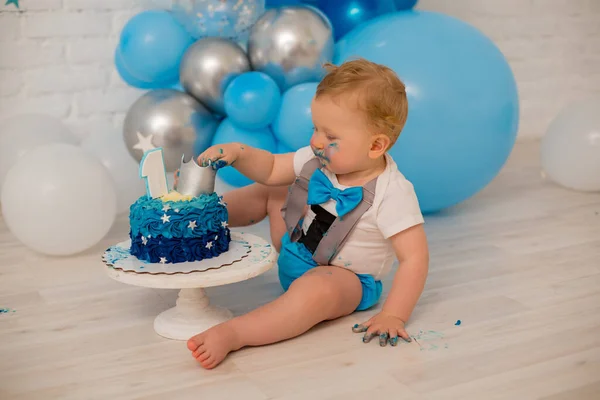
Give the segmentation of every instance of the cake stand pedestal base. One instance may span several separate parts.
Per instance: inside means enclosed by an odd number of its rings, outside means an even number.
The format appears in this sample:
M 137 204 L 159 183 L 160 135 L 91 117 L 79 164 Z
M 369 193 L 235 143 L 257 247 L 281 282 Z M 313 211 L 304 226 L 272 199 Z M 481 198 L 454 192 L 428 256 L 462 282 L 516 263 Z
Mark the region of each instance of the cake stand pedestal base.
M 204 288 L 226 285 L 251 279 L 273 268 L 278 255 L 275 249 L 265 240 L 255 235 L 241 232 L 231 232 L 232 240 L 229 251 L 216 258 L 197 262 L 164 265 L 143 263 L 129 253 L 130 242 L 126 241 L 113 246 L 106 251 L 103 258 L 108 276 L 122 283 L 137 286 L 161 289 L 179 289 L 179 294 L 175 307 L 162 312 L 154 319 L 154 328 L 157 334 L 168 339 L 187 340 L 193 336 L 232 318 L 232 313 L 224 308 L 212 305 Z
M 176 306 L 159 314 L 155 319 L 154 326 L 156 333 L 166 338 L 177 340 L 187 340 L 193 336 L 232 318 L 232 314 L 228 309 L 212 305 L 203 287 L 194 289 L 181 289 L 178 298 L 176 302 Z

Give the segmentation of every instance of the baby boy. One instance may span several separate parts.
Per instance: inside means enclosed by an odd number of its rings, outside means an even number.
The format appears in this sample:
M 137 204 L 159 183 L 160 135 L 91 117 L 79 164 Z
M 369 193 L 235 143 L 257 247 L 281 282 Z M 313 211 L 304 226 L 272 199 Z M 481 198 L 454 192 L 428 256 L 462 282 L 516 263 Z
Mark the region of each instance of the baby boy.
M 319 323 L 371 308 L 379 302 L 382 291 L 381 279 L 389 273 L 395 258 L 400 262 L 389 293 L 378 313 L 366 322 L 354 326 L 352 331 L 364 333 L 363 342 L 378 336 L 380 345 L 397 345 L 399 338 L 410 342 L 405 326 L 422 292 L 428 272 L 429 255 L 422 214 L 412 184 L 402 175 L 388 151 L 394 145 L 407 119 L 408 103 L 404 85 L 392 70 L 384 66 L 360 59 L 339 66 L 327 65 L 328 73 L 320 83 L 311 105 L 314 132 L 309 145 L 293 153 L 276 155 L 241 143 L 232 143 L 211 147 L 198 157 L 199 164 L 221 160 L 257 183 L 224 194 L 232 227 L 247 226 L 269 216 L 272 242 L 279 252 L 278 271 L 284 293 L 274 301 L 243 315 L 216 326 L 189 339 L 188 348 L 204 368 L 214 368 L 231 352 L 243 347 L 270 344 L 300 335 Z

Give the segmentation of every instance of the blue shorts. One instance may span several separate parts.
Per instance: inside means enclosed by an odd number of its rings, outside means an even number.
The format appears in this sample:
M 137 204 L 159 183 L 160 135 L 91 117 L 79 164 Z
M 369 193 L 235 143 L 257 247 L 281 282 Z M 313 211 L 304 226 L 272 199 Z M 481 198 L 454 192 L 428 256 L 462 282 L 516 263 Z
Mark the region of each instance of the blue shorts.
M 278 260 L 279 278 L 283 289 L 287 291 L 292 282 L 303 275 L 308 271 L 318 265 L 313 259 L 311 254 L 304 244 L 296 242 L 291 242 L 287 232 L 282 239 L 282 244 Z M 374 305 L 379 301 L 382 291 L 382 285 L 381 281 L 377 281 L 370 275 L 357 274 L 362 286 L 362 297 L 360 303 L 356 309 L 358 311 L 366 310 Z

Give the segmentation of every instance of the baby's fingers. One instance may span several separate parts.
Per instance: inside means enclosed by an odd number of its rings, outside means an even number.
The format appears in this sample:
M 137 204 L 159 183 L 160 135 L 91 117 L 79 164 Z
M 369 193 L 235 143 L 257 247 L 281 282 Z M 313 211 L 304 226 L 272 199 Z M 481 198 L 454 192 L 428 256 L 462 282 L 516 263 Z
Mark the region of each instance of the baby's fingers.
M 386 346 L 389 338 L 391 336 L 388 334 L 389 333 L 384 331 L 379 334 L 379 345 L 382 347 Z
M 370 320 L 361 324 L 356 324 L 352 327 L 352 331 L 355 333 L 361 333 L 366 332 L 371 325 L 371 321 Z
M 413 340 L 409 337 L 411 336 L 405 331 L 407 330 L 402 329 L 398 331 L 399 336 L 403 338 L 406 342 L 410 342 Z
M 398 342 L 398 330 L 393 328 L 389 330 L 389 344 L 392 346 L 396 346 Z
M 382 331 L 382 332 L 385 330 L 381 330 L 379 325 L 371 325 L 365 334 L 362 339 L 364 343 L 369 343 L 374 337 L 378 336 L 379 332 Z
M 198 158 L 198 164 L 202 167 L 207 167 L 213 163 L 214 163 L 223 158 L 223 156 L 218 154 L 210 153 L 205 153 L 207 154 L 200 155 Z

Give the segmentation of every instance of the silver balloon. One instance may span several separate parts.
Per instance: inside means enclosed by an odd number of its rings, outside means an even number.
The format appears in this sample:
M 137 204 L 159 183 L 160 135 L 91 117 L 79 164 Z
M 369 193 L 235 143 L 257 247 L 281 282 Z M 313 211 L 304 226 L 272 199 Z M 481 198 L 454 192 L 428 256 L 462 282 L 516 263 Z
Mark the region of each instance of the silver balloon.
M 228 83 L 240 74 L 250 70 L 250 63 L 243 49 L 231 40 L 217 37 L 202 38 L 196 42 L 187 50 L 182 59 L 180 69 L 180 81 L 183 88 L 215 113 L 225 115 L 223 95 Z
M 279 85 L 283 90 L 300 83 L 320 80 L 324 76 L 323 63 L 332 61 L 334 53 L 334 44 L 333 31 L 330 21 L 323 13 L 310 6 L 285 6 L 271 9 L 264 13 L 252 27 L 248 44 L 248 52 L 252 68 L 270 75 Z
M 126 146 L 130 153 L 139 163 L 145 151 L 162 146 L 165 167 L 168 172 L 172 172 L 179 168 L 183 155 L 198 155 L 210 145 L 218 124 L 216 118 L 201 104 L 191 96 L 183 92 L 172 89 L 159 89 L 150 91 L 141 97 L 130 107 L 124 122 L 123 135 Z

